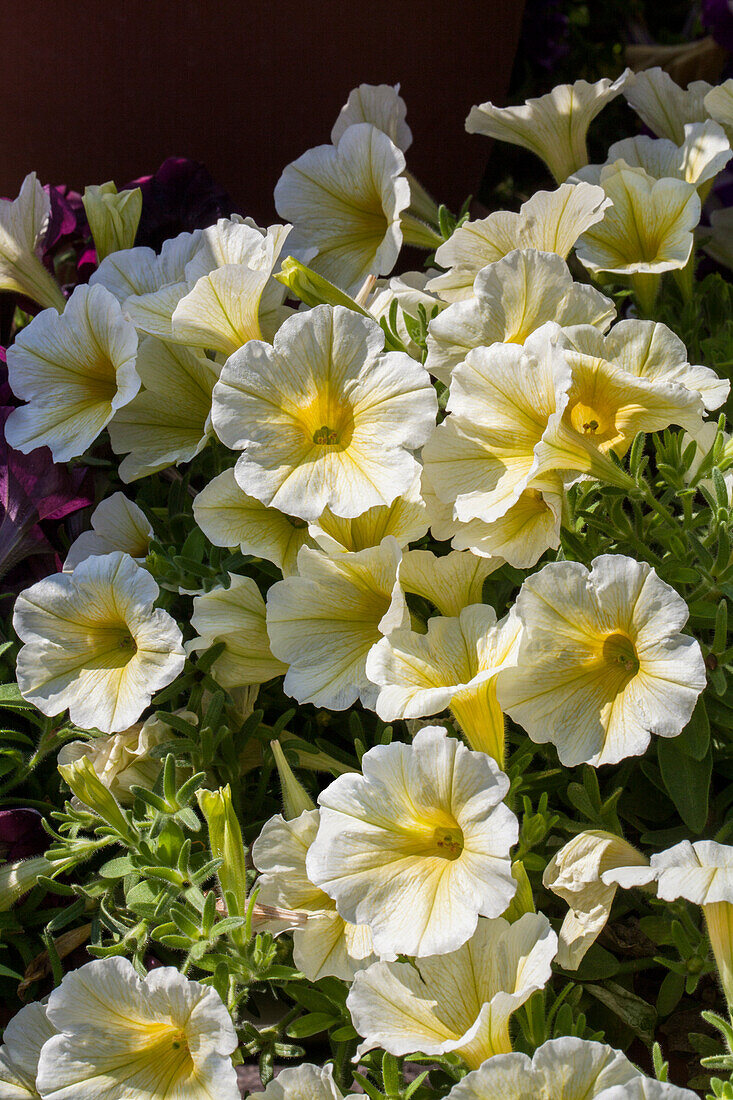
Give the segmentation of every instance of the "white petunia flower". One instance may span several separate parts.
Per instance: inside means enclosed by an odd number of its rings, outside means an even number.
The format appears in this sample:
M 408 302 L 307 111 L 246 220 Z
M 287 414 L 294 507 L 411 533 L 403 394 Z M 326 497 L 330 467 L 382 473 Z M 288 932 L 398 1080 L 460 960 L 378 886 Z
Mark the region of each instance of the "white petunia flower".
M 689 616 L 685 601 L 647 565 L 622 555 L 603 555 L 595 559 L 590 572 L 578 562 L 551 563 L 525 581 L 514 605 L 523 627 L 517 667 L 501 673 L 497 687 L 499 703 L 536 743 L 554 742 L 562 765 L 571 767 L 583 762 L 596 766 L 613 763 L 644 752 L 652 736 L 674 737 L 683 730 L 706 683 L 705 667 L 698 642 L 679 632 Z
M 605 77 L 593 84 L 584 80 L 558 85 L 545 95 L 527 100 L 524 105 L 499 108 L 488 102 L 472 107 L 466 122 L 466 132 L 480 134 L 528 149 L 542 159 L 559 184 L 580 167 L 588 163 L 586 141 L 589 125 L 605 106 L 620 93 L 629 74 L 628 69 L 615 82 Z
M 186 645 L 188 653 L 208 649 L 219 642 L 225 642 L 225 649 L 212 666 L 211 673 L 226 689 L 235 689 L 251 684 L 261 684 L 286 672 L 286 666 L 272 655 L 267 631 L 265 602 L 254 579 L 229 573 L 230 583 L 228 587 L 219 587 L 194 598 L 191 624 L 198 636 Z
M 48 1020 L 60 1032 L 44 1043 L 39 1062 L 37 1086 L 44 1100 L 120 1100 L 148 1096 L 161 1100 L 239 1100 L 240 1095 L 231 1058 L 238 1041 L 229 1013 L 214 989 L 188 979 L 173 967 L 159 967 L 141 979 L 127 958 L 111 957 L 91 962 L 65 975 L 60 985 L 51 993 L 47 1007 Z
M 405 156 L 383 131 L 366 122 L 346 127 L 337 145 L 323 145 L 309 150 L 285 168 L 275 189 L 275 203 L 279 215 L 294 224 L 300 242 L 319 251 L 311 266 L 326 278 L 347 291 L 358 290 L 368 275 L 389 275 L 397 259 L 402 243 L 401 215 L 410 204 L 410 185 L 404 176 Z
M 5 1100 L 40 1100 L 40 1095 L 36 1088 L 39 1057 L 43 1046 L 56 1032 L 47 1017 L 45 1006 L 37 1001 L 23 1007 L 7 1024 L 3 1033 L 3 1044 L 0 1048 L 0 1096 Z
M 127 553 L 141 565 L 146 559 L 150 542 L 153 535 L 153 528 L 142 510 L 121 492 L 116 492 L 98 504 L 91 516 L 91 530 L 83 532 L 70 546 L 64 565 L 64 570 L 73 570 L 79 562 L 91 556 L 111 553 L 117 550 Z
M 21 294 L 43 306 L 64 312 L 65 299 L 60 287 L 43 263 L 40 257 L 41 246 L 47 231 L 50 215 L 50 199 L 33 171 L 25 177 L 18 196 L 15 200 L 0 199 L 0 290 Z
M 202 235 L 201 229 L 190 233 L 182 233 L 175 237 L 164 241 L 159 255 L 149 247 L 136 247 L 112 253 L 103 260 L 90 278 L 89 285 L 101 285 L 114 295 L 121 304 L 134 297 L 154 293 L 171 284 L 185 282 L 185 267 L 199 249 Z
M 80 285 L 74 291 L 61 315 L 53 308 L 42 311 L 18 335 L 7 353 L 9 381 L 14 394 L 29 403 L 12 412 L 5 426 L 6 439 L 11 446 L 26 453 L 44 445 L 48 445 L 57 463 L 81 455 L 94 441 L 118 409 L 130 402 L 139 390 L 140 380 L 136 370 L 137 334 L 114 297 L 101 286 L 91 287 Z
M 235 468 L 236 481 L 247 494 L 286 513 L 314 523 L 328 506 L 335 514 L 350 519 L 377 505 L 387 505 L 410 488 L 419 469 L 412 452 L 424 443 L 436 422 L 437 398 L 426 370 L 403 353 L 383 352 L 384 333 L 376 323 L 340 306 L 321 306 L 292 316 L 279 330 L 272 346 L 253 340 L 229 358 L 214 389 L 212 418 L 216 433 L 227 446 L 242 452 Z
M 714 120 L 722 127 L 729 138 L 733 140 L 733 79 L 728 79 L 721 84 L 712 88 L 704 95 L 704 108 Z
M 699 189 L 714 178 L 725 166 L 733 152 L 722 127 L 710 120 L 705 122 L 686 124 L 684 128 L 684 141 L 679 145 L 667 139 L 661 138 L 657 139 L 644 135 L 624 139 L 613 144 L 608 150 L 606 165 L 621 161 L 633 168 L 641 168 L 654 179 L 675 178 L 692 184 Z M 574 178 L 595 184 L 599 182 L 604 165 L 592 165 L 579 170 Z
M 605 1090 L 615 1086 L 620 1086 L 619 1098 L 632 1095 L 626 1091 L 641 1075 L 624 1054 L 604 1044 L 569 1036 L 549 1040 L 535 1050 L 532 1058 L 522 1053 L 503 1053 L 490 1058 L 479 1068 L 465 1076 L 448 1094 L 450 1100 L 565 1100 L 589 1100 L 608 1096 Z
M 396 630 L 375 645 L 367 658 L 366 671 L 370 679 L 380 687 L 375 711 L 386 722 L 401 718 L 415 718 L 438 713 L 449 707 L 462 729 L 471 748 L 489 754 L 502 768 L 504 761 L 504 718 L 496 700 L 496 678 L 500 670 L 516 661 L 520 628 L 519 621 L 511 614 L 498 623 L 493 608 L 479 603 L 463 608 L 457 618 L 437 616 L 428 620 L 426 635 L 406 629 Z
M 152 606 L 160 591 L 153 578 L 126 554 L 118 552 L 86 558 L 70 573 L 61 573 L 45 578 L 23 592 L 16 601 L 13 624 L 24 645 L 18 654 L 17 673 L 20 692 L 46 715 L 57 715 L 68 708 L 75 725 L 110 733 L 125 730 L 135 723 L 155 692 L 170 683 L 183 669 L 184 655 L 180 630 L 169 614 Z
M 523 343 L 530 334 L 550 320 L 562 326 L 588 324 L 605 331 L 615 317 L 614 303 L 590 285 L 574 282 L 565 262 L 560 256 L 531 249 L 512 251 L 505 257 L 483 268 L 475 278 L 472 297 L 452 304 L 430 322 L 427 346 L 426 370 L 449 386 L 451 370 L 464 360 L 471 349 L 496 343 Z
M 249 1093 L 251 1100 L 345 1100 L 343 1095 L 333 1079 L 333 1066 L 319 1067 L 310 1063 L 302 1063 L 297 1066 L 283 1068 L 277 1077 L 270 1081 L 263 1091 Z M 350 1098 L 355 1094 L 349 1094 Z
M 317 521 L 308 527 L 309 536 L 320 548 L 330 554 L 346 551 L 356 552 L 379 544 L 388 535 L 393 536 L 402 547 L 421 538 L 428 530 L 427 509 L 420 493 L 420 477 L 419 472 L 409 489 L 388 506 L 374 506 L 361 515 L 350 519 L 341 518 L 327 508 Z
M 555 854 L 546 868 L 543 877 L 543 885 L 565 900 L 570 907 L 559 933 L 558 964 L 566 969 L 575 970 L 607 922 L 618 885 L 615 874 L 616 868 L 649 867 L 649 860 L 618 835 L 598 830 L 587 830 L 576 835 Z
M 333 145 L 337 145 L 348 127 L 362 123 L 369 123 L 388 136 L 396 147 L 406 152 L 412 143 L 412 133 L 406 122 L 406 103 L 399 93 L 399 85 L 371 85 L 363 83 L 351 91 L 331 131 L 331 140 Z
M 173 344 L 148 336 L 140 344 L 136 366 L 144 388 L 130 403 L 116 413 L 108 429 L 114 453 L 127 455 L 120 464 L 119 473 L 124 482 L 130 482 L 175 464 L 191 461 L 206 445 L 211 434 L 211 415 L 212 392 L 219 375 L 219 368 L 200 351 Z
M 404 553 L 398 574 L 401 586 L 405 592 L 420 596 L 433 606 L 440 615 L 457 616 L 468 605 L 481 603 L 484 580 L 505 563 L 501 558 L 481 558 L 469 553 L 454 551 L 440 557 L 427 550 L 412 550 Z
M 556 254 L 566 259 L 579 237 L 592 226 L 602 220 L 611 201 L 600 187 L 584 183 L 565 183 L 552 192 L 538 191 L 520 207 L 520 212 L 498 211 L 481 220 L 464 222 L 436 252 L 436 261 L 450 271 L 429 281 L 426 289 L 438 293 L 445 301 L 453 302 L 472 297 L 474 279 L 481 269 L 518 249 L 533 249 Z
M 472 1070 L 511 1050 L 509 1018 L 535 992 L 543 988 L 551 976 L 551 963 L 558 941 L 545 915 L 530 913 L 510 925 L 505 919 L 480 919 L 471 939 L 455 951 L 417 960 L 413 965 L 406 962 L 378 962 L 357 974 L 346 1001 L 356 1030 L 364 1039 L 357 1054 L 379 1047 L 397 1056 L 419 1052 L 428 1055 L 457 1054 Z
M 663 1082 L 650 1078 L 641 1076 L 621 1086 L 613 1086 L 600 1094 L 600 1100 L 697 1100 L 698 1094 L 689 1089 L 680 1087 L 667 1082 Z
M 232 548 L 239 546 L 240 551 L 273 562 L 286 576 L 296 572 L 297 555 L 301 547 L 315 545 L 305 521 L 268 507 L 255 498 L 247 495 L 236 482 L 234 469 L 230 468 L 218 475 L 197 495 L 192 506 L 196 522 L 208 539 L 216 546 Z
M 709 117 L 704 100 L 713 87 L 705 81 L 692 81 L 684 91 L 661 67 L 654 67 L 643 71 L 629 74 L 624 84 L 623 93 L 627 101 L 647 126 L 660 138 L 665 138 L 681 145 L 685 138 L 685 128 L 686 124 L 703 122 Z
M 355 973 L 376 960 L 371 932 L 367 925 L 356 926 L 345 921 L 337 913 L 334 901 L 309 880 L 306 871 L 306 855 L 317 834 L 319 822 L 319 809 L 305 811 L 291 821 L 280 815 L 269 818 L 252 848 L 252 859 L 261 873 L 257 879 L 258 901 L 261 905 L 308 915 L 305 924 L 293 930 L 293 958 L 295 964 L 311 982 L 324 975 L 332 975 L 346 981 L 352 980 Z M 276 930 L 277 921 L 273 921 L 270 930 Z M 267 923 L 260 922 L 259 927 L 267 929 Z
M 289 665 L 283 689 L 298 700 L 334 710 L 345 710 L 359 698 L 365 706 L 372 706 L 378 691 L 367 678 L 365 668 L 368 651 L 381 637 L 409 621 L 409 613 L 398 579 L 401 551 L 394 537 L 387 536 L 379 546 L 332 556 L 304 547 L 299 552 L 297 563 L 298 574 L 273 585 L 267 593 L 267 628 L 274 656 Z
M 354 924 L 369 924 L 377 951 L 423 956 L 456 950 L 474 934 L 479 915 L 495 917 L 504 912 L 517 888 L 510 868 L 509 851 L 517 838 L 517 817 L 501 803 L 508 790 L 508 779 L 488 756 L 470 750 L 439 726 L 421 728 L 411 745 L 395 743 L 370 749 L 362 758 L 363 775 L 341 775 L 320 794 L 320 830 L 305 859 L 308 878 L 333 898 L 340 916 Z

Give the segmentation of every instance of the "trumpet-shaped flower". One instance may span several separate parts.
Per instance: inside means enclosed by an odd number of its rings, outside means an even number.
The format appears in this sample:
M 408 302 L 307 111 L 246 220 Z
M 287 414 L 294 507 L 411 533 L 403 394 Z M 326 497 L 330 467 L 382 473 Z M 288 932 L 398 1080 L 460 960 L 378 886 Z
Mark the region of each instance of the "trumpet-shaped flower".
M 683 599 L 648 565 L 620 555 L 604 555 L 593 560 L 591 572 L 578 562 L 551 563 L 525 581 L 514 605 L 523 627 L 517 667 L 502 672 L 497 687 L 499 703 L 538 743 L 554 742 L 562 765 L 571 767 L 584 762 L 597 767 L 645 752 L 652 734 L 674 738 L 686 725 L 707 679 L 699 643 L 680 632 L 689 614 Z
M 278 331 L 272 347 L 253 340 L 229 358 L 214 389 L 213 422 L 218 436 L 226 445 L 242 452 L 234 470 L 240 488 L 265 504 L 312 522 L 328 507 L 337 515 L 350 519 L 377 505 L 388 505 L 411 487 L 419 468 L 411 452 L 423 445 L 434 425 L 438 401 L 426 370 L 403 353 L 383 353 L 383 331 L 376 323 L 340 306 L 322 306 L 292 316 Z
M 549 320 L 562 326 L 588 324 L 605 331 L 616 315 L 613 302 L 589 285 L 574 282 L 565 262 L 560 256 L 531 249 L 515 250 L 482 269 L 474 280 L 473 297 L 454 303 L 430 322 L 427 344 L 428 353 L 425 365 L 429 372 L 448 386 L 452 369 L 464 360 L 471 349 L 498 343 L 523 343 L 529 335 Z
M 114 297 L 101 286 L 91 287 L 82 285 L 75 289 L 62 316 L 54 309 L 44 310 L 19 334 L 7 354 L 10 385 L 14 393 L 29 403 L 13 411 L 6 424 L 6 437 L 11 446 L 25 453 L 44 445 L 50 448 L 55 461 L 65 461 L 81 454 L 93 442 L 119 409 L 131 401 L 139 390 L 140 380 L 136 370 L 137 334 Z
M 577 256 L 591 273 L 607 272 L 622 275 L 652 275 L 683 267 L 687 264 L 693 247 L 693 230 L 699 221 L 701 209 L 700 200 L 694 185 L 679 179 L 653 179 L 643 168 L 631 168 L 621 161 L 602 169 L 600 183 L 612 205 L 601 222 L 587 230 L 577 243 Z
M 346 127 L 337 145 L 325 145 L 310 149 L 285 169 L 275 189 L 275 203 L 279 215 L 294 224 L 300 242 L 318 249 L 312 268 L 346 291 L 357 290 L 368 275 L 388 275 L 395 264 L 402 242 L 400 216 L 410 204 L 410 185 L 403 175 L 405 164 L 404 154 L 381 130 L 366 122 Z
M 504 563 L 502 558 L 481 558 L 469 553 L 454 551 L 440 557 L 429 551 L 415 550 L 404 553 L 399 569 L 400 584 L 404 591 L 420 596 L 434 607 L 440 615 L 457 616 L 468 605 L 481 603 L 484 580 Z
M 713 87 L 705 81 L 692 81 L 684 91 L 661 67 L 654 67 L 637 73 L 629 74 L 624 84 L 623 93 L 627 101 L 647 126 L 660 138 L 665 138 L 681 146 L 685 139 L 685 128 L 686 124 L 703 122 L 709 117 L 704 100 Z
M 91 517 L 91 530 L 83 532 L 71 545 L 64 564 L 64 570 L 72 570 L 87 557 L 119 551 L 125 552 L 141 564 L 147 556 L 153 529 L 143 511 L 121 492 L 116 492 L 97 506 Z
M 229 587 L 219 587 L 194 598 L 191 624 L 198 636 L 187 645 L 190 652 L 208 649 L 220 641 L 225 643 L 225 650 L 216 660 L 211 669 L 212 674 L 227 689 L 262 683 L 285 673 L 287 667 L 272 655 L 267 631 L 265 602 L 254 579 L 229 573 Z
M 154 293 L 169 285 L 185 282 L 185 268 L 200 247 L 201 231 L 182 233 L 175 237 L 164 241 L 159 254 L 149 247 L 130 248 L 112 253 L 103 260 L 90 278 L 89 285 L 102 285 L 122 304 L 136 297 Z
M 293 956 L 295 964 L 311 982 L 327 974 L 350 982 L 356 972 L 376 961 L 371 931 L 367 925 L 358 926 L 348 923 L 337 913 L 334 901 L 310 881 L 306 872 L 306 855 L 317 834 L 319 823 L 319 810 L 305 810 L 297 818 L 288 821 L 280 814 L 267 821 L 252 849 L 252 859 L 261 873 L 257 880 L 258 900 L 262 905 L 308 915 L 304 925 L 293 931 Z M 274 921 L 270 930 L 276 930 Z M 259 927 L 268 928 L 266 922 Z
M 296 571 L 297 554 L 302 546 L 314 546 L 307 523 L 263 504 L 255 498 L 247 495 L 238 485 L 231 467 L 218 475 L 196 496 L 193 506 L 194 518 L 206 537 L 216 546 L 233 548 L 239 546 L 240 552 L 270 560 L 288 576 Z
M 475 933 L 479 916 L 496 917 L 505 910 L 517 888 L 510 869 L 509 850 L 517 838 L 517 817 L 501 803 L 508 789 L 508 779 L 487 755 L 469 750 L 442 727 L 421 728 L 411 745 L 395 743 L 370 749 L 362 758 L 363 775 L 341 775 L 320 794 L 320 829 L 305 858 L 308 878 L 333 898 L 343 919 L 371 927 L 376 953 L 402 953 L 419 957 L 457 950 Z
M 548 94 L 527 100 L 525 105 L 499 108 L 488 102 L 472 108 L 466 122 L 467 133 L 477 133 L 528 149 L 542 159 L 558 183 L 562 182 L 580 167 L 588 163 L 586 140 L 589 125 L 605 106 L 622 91 L 628 71 L 614 81 L 605 77 L 593 84 L 580 80 L 572 84 L 557 85 Z
M 399 85 L 392 86 L 384 84 L 376 85 L 362 84 L 351 91 L 331 131 L 331 140 L 334 146 L 338 144 L 348 127 L 364 123 L 369 123 L 388 136 L 396 147 L 405 153 L 412 143 L 412 133 L 406 122 L 406 105 L 404 100 L 399 94 Z
M 3 1044 L 0 1048 L 0 1094 L 4 1100 L 41 1100 L 36 1087 L 36 1080 L 41 1050 L 46 1041 L 57 1033 L 48 1020 L 45 1007 L 38 1001 L 24 1006 L 6 1025 L 3 1035 Z
M 65 298 L 57 282 L 44 266 L 40 257 L 50 217 L 50 198 L 37 179 L 35 173 L 30 173 L 24 180 L 16 200 L 0 199 L 0 290 L 24 295 L 41 305 L 62 312 L 65 306 Z
M 434 617 L 428 620 L 426 635 L 402 628 L 378 642 L 368 656 L 366 668 L 368 677 L 381 688 L 375 708 L 384 722 L 400 718 L 415 718 L 438 713 L 449 707 L 462 729 L 471 748 L 489 754 L 501 768 L 504 762 L 504 719 L 496 699 L 496 679 L 501 669 L 516 662 L 520 629 L 519 621 L 511 613 L 498 624 L 494 609 L 480 603 L 463 608 L 457 617 Z
M 367 678 L 365 669 L 367 654 L 380 637 L 409 622 L 409 614 L 398 579 L 401 551 L 396 540 L 388 535 L 379 546 L 333 556 L 303 546 L 297 560 L 298 574 L 273 585 L 267 594 L 267 628 L 274 656 L 289 665 L 283 689 L 298 700 L 335 710 L 347 709 L 359 697 L 365 706 L 373 705 L 378 690 Z
M 638 867 L 649 867 L 649 860 L 618 835 L 598 830 L 587 830 L 576 835 L 555 854 L 546 868 L 543 877 L 543 885 L 565 900 L 570 907 L 560 930 L 557 961 L 564 969 L 575 970 L 607 922 L 618 885 L 614 872 L 617 868 Z
M 141 979 L 127 958 L 111 957 L 91 962 L 67 974 L 50 996 L 46 1010 L 49 1022 L 59 1032 L 44 1043 L 39 1060 L 37 1088 L 45 1100 L 118 1100 L 122 1097 L 150 1096 L 160 1100 L 210 1100 L 239 1100 L 240 1095 L 231 1056 L 237 1045 L 237 1038 L 229 1013 L 215 990 L 188 979 L 173 967 L 159 967 Z
M 319 1067 L 309 1063 L 301 1063 L 300 1065 L 283 1069 L 278 1076 L 269 1082 L 264 1091 L 250 1093 L 251 1100 L 345 1100 L 343 1095 L 333 1079 L 333 1066 Z
M 15 604 L 14 627 L 24 644 L 18 656 L 17 673 L 20 692 L 46 715 L 56 715 L 68 708 L 72 722 L 82 727 L 110 733 L 125 730 L 136 721 L 154 693 L 171 682 L 183 668 L 184 660 L 181 633 L 174 620 L 165 611 L 152 609 L 159 590 L 153 578 L 126 554 L 119 552 L 86 558 L 70 573 L 62 573 L 46 578 L 22 592 Z
M 133 247 L 142 210 L 142 191 L 136 188 L 119 192 L 114 182 L 110 181 L 100 185 L 86 187 L 82 200 L 98 258 L 102 260 L 112 253 Z
M 361 515 L 350 519 L 341 518 L 327 508 L 316 523 L 309 525 L 309 535 L 318 546 L 330 554 L 346 551 L 357 552 L 366 548 L 379 545 L 386 536 L 393 536 L 401 547 L 420 538 L 427 532 L 428 526 L 425 503 L 420 494 L 420 478 L 419 473 L 405 494 L 397 498 L 388 506 L 374 506 Z
M 458 227 L 449 239 L 436 250 L 436 261 L 450 271 L 429 281 L 426 289 L 437 293 L 446 301 L 453 302 L 471 297 L 475 278 L 481 269 L 518 249 L 534 249 L 538 251 L 555 253 L 565 260 L 580 236 L 592 226 L 601 221 L 611 202 L 602 188 L 584 183 L 565 183 L 552 192 L 537 191 L 517 212 L 498 211 L 481 220 L 469 221 Z
M 168 343 L 150 336 L 143 339 L 138 350 L 137 370 L 144 387 L 130 403 L 116 413 L 109 427 L 113 451 L 125 455 L 118 472 L 125 482 L 130 482 L 172 465 L 191 461 L 206 445 L 211 434 L 211 415 L 212 392 L 219 375 L 219 368 L 199 350 Z
M 518 1052 L 500 1054 L 487 1060 L 482 1066 L 465 1076 L 448 1094 L 450 1100 L 575 1100 L 607 1099 L 607 1089 L 618 1085 L 625 1090 L 641 1077 L 640 1071 L 620 1052 L 604 1044 L 569 1036 L 549 1040 L 535 1050 L 532 1058 Z M 629 1097 L 631 1092 L 622 1090 L 618 1096 Z M 668 1100 L 677 1100 L 673 1093 Z
M 545 915 L 530 913 L 510 925 L 505 919 L 480 919 L 471 939 L 455 951 L 417 960 L 414 965 L 404 962 L 378 962 L 356 975 L 346 1002 L 355 1028 L 363 1038 L 359 1054 L 379 1046 L 397 1056 L 418 1052 L 428 1055 L 456 1054 L 472 1069 L 511 1050 L 509 1023 L 511 1015 L 548 981 L 558 941 Z
M 728 79 L 723 83 L 710 89 L 704 96 L 704 108 L 712 118 L 723 128 L 729 139 L 733 140 L 733 79 Z
M 654 179 L 675 178 L 692 184 L 697 188 L 710 181 L 725 167 L 733 152 L 722 127 L 710 120 L 705 122 L 686 124 L 684 128 L 684 141 L 679 145 L 667 139 L 655 139 L 645 135 L 624 139 L 613 144 L 608 151 L 606 165 L 623 160 L 629 167 L 642 169 Z M 599 182 L 603 166 L 594 165 L 578 170 L 575 178 L 595 184 Z

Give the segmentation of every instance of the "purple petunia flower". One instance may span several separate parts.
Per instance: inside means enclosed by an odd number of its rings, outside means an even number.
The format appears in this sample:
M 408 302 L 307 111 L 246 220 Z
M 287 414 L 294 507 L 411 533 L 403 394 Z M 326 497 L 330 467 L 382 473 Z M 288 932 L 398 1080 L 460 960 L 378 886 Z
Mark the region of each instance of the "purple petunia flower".
M 12 862 L 41 854 L 48 848 L 50 841 L 42 826 L 42 815 L 33 808 L 11 808 L 9 809 L 0 809 L 0 862 Z
M 728 0 L 702 0 L 701 9 L 701 14 L 703 25 L 721 47 L 733 53 L 733 8 Z
M 125 185 L 125 189 L 140 187 L 143 199 L 142 213 L 136 240 L 136 245 L 146 245 L 159 251 L 163 241 L 180 233 L 207 227 L 219 218 L 229 216 L 235 208 L 227 192 L 216 184 L 203 164 L 183 157 L 168 157 L 154 174 L 140 177 Z

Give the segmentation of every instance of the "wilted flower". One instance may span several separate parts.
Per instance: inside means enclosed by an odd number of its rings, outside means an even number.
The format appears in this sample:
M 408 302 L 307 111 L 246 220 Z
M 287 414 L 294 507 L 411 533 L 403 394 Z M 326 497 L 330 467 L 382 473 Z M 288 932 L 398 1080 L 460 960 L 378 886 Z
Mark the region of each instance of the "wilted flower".
M 71 570 L 87 557 L 110 553 L 118 550 L 128 554 L 141 564 L 145 561 L 153 534 L 153 529 L 144 512 L 121 492 L 116 492 L 98 504 L 91 516 L 91 530 L 83 532 L 71 545 L 64 564 L 64 570 Z
M 497 916 L 505 910 L 516 890 L 508 854 L 517 837 L 517 818 L 501 803 L 508 789 L 508 779 L 487 755 L 469 750 L 442 727 L 427 726 L 420 730 L 411 745 L 397 743 L 371 748 L 362 758 L 363 775 L 341 775 L 320 794 L 320 830 L 305 859 L 308 878 L 332 897 L 341 916 L 352 923 L 370 925 L 377 953 L 395 952 L 422 957 L 456 950 L 474 934 L 479 916 Z
M 379 1046 L 397 1056 L 418 1052 L 428 1055 L 456 1054 L 472 1069 L 510 1050 L 509 1023 L 511 1015 L 548 981 L 558 941 L 545 915 L 531 913 L 510 924 L 505 919 L 480 919 L 471 939 L 455 951 L 409 962 L 378 962 L 356 975 L 346 1002 L 355 1028 L 364 1039 L 358 1054 Z
M 181 634 L 174 620 L 165 611 L 152 609 L 159 590 L 156 582 L 127 555 L 119 552 L 85 559 L 70 573 L 61 573 L 45 579 L 22 592 L 15 604 L 13 624 L 24 645 L 18 655 L 17 676 L 21 693 L 45 714 L 56 715 L 69 708 L 71 720 L 81 727 L 110 733 L 128 729 L 138 718 L 154 692 L 170 683 L 181 671 L 184 661 Z

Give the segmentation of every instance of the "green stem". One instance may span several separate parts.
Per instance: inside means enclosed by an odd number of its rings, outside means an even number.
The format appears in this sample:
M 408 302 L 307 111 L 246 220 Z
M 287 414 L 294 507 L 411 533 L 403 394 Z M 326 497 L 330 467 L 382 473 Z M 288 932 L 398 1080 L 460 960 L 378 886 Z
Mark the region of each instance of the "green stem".
M 443 243 L 443 237 L 429 225 L 408 212 L 401 215 L 401 225 L 405 244 L 427 249 L 433 251 Z

